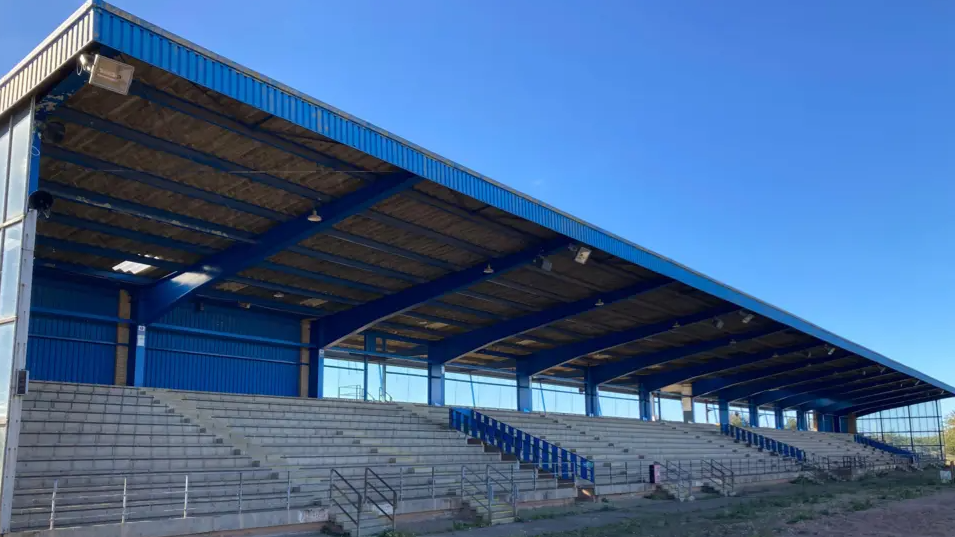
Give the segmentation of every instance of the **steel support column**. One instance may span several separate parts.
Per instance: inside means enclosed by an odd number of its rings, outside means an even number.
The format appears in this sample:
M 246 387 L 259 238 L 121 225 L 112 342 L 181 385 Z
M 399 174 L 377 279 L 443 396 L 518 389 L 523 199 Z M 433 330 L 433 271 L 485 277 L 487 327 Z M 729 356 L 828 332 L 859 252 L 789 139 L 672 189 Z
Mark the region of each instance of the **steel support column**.
M 517 400 L 517 410 L 521 412 L 531 412 L 533 409 L 533 398 L 531 384 L 531 376 L 529 375 L 518 372 L 516 376 Z
M 753 402 L 748 403 L 749 417 L 749 424 L 751 427 L 758 428 L 759 426 L 759 406 Z
M 324 398 L 323 390 L 324 378 L 324 366 L 325 354 L 324 349 L 317 347 L 314 343 L 315 339 L 313 330 L 310 334 L 311 346 L 309 349 L 309 365 L 308 396 L 312 398 Z
M 587 368 L 585 375 L 585 412 L 587 416 L 593 417 L 597 417 L 601 416 L 601 412 L 599 398 L 599 385 L 593 381 L 590 368 Z
M 428 363 L 428 404 L 432 406 L 445 406 L 445 368 L 443 364 L 437 363 Z
M 643 386 L 640 386 L 638 391 L 640 415 L 640 419 L 646 421 L 653 421 L 653 394 Z
M 835 422 L 838 426 L 838 430 L 835 432 L 844 433 L 849 433 L 849 423 L 848 416 L 838 416 L 836 422 Z
M 802 431 L 808 431 L 806 416 L 806 411 L 801 409 L 797 409 L 796 414 L 797 430 Z
M 684 423 L 695 423 L 695 413 L 693 393 L 691 385 L 684 385 L 682 388 L 682 393 L 681 402 L 683 413 L 683 419 Z
M 722 425 L 726 424 L 730 424 L 729 409 L 729 401 L 721 398 L 718 401 L 719 423 Z
M 127 366 L 127 384 L 131 386 L 140 387 L 145 387 L 145 378 L 146 348 L 147 329 L 145 325 L 138 325 L 136 328 L 136 337 L 134 350 L 132 367 Z
M 774 412 L 775 428 L 779 430 L 785 429 L 784 416 L 783 409 L 779 406 L 774 406 Z

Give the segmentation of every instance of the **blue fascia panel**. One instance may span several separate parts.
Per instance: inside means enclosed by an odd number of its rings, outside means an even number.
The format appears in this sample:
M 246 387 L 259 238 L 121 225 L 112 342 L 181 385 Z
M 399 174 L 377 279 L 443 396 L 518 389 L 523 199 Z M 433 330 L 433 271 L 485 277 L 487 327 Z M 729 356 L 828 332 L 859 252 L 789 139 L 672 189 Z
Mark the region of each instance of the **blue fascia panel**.
M 670 284 L 673 281 L 660 279 L 642 283 L 595 296 L 585 298 L 576 302 L 557 305 L 546 310 L 511 319 L 492 325 L 441 340 L 429 346 L 429 358 L 440 363 L 446 363 L 509 337 L 576 315 L 598 308 L 597 299 L 601 300 L 604 305 L 648 293 Z
M 139 319 L 142 324 L 147 324 L 157 319 L 181 300 L 200 289 L 237 273 L 260 262 L 273 255 L 316 234 L 326 231 L 339 222 L 384 200 L 403 190 L 412 187 L 419 179 L 412 175 L 403 172 L 381 178 L 373 184 L 353 192 L 322 206 L 321 211 L 322 222 L 310 222 L 306 214 L 273 227 L 259 238 L 255 245 L 238 244 L 202 260 L 188 269 L 166 278 L 152 286 L 139 296 Z
M 332 198 L 325 194 L 271 175 L 253 170 L 211 155 L 171 142 L 150 135 L 74 109 L 62 107 L 53 112 L 53 116 L 64 121 L 84 126 L 94 130 L 131 141 L 148 148 L 173 155 L 222 172 L 231 173 L 241 173 L 243 178 L 295 194 L 310 200 L 327 202 Z
M 719 390 L 718 395 L 730 401 L 734 401 L 751 397 L 763 392 L 795 385 L 853 371 L 861 370 L 867 367 L 862 364 L 853 364 L 845 366 L 820 370 L 808 366 L 793 368 L 802 374 L 779 379 L 770 378 L 761 381 L 745 383 L 735 387 Z M 840 379 L 842 385 L 854 379 Z M 759 399 L 761 405 L 767 403 Z
M 723 306 L 688 316 L 617 332 L 537 352 L 522 358 L 518 363 L 518 370 L 529 375 L 535 375 L 554 367 L 583 356 L 615 347 L 671 331 L 678 325 L 686 325 L 696 323 L 734 311 L 739 308 Z M 601 372 L 606 366 L 599 366 L 594 368 L 593 379 L 599 385 L 617 377 L 604 378 Z
M 681 383 L 697 377 L 725 371 L 798 352 L 802 352 L 819 346 L 818 341 L 813 343 L 798 345 L 705 363 L 680 369 L 672 372 L 648 376 L 641 379 L 641 383 L 647 386 L 649 390 L 655 391 L 667 386 Z M 784 366 L 769 367 L 755 371 L 750 371 L 712 379 L 706 379 L 693 384 L 693 395 L 698 396 L 742 382 L 762 378 L 789 371 L 794 369 L 793 364 L 788 364 Z
M 323 346 L 332 346 L 350 335 L 366 328 L 377 322 L 449 293 L 495 277 L 529 263 L 539 256 L 549 254 L 570 244 L 564 237 L 558 237 L 509 255 L 490 260 L 488 264 L 494 271 L 490 273 L 486 272 L 486 265 L 482 263 L 464 270 L 448 274 L 427 283 L 421 284 L 358 306 L 346 311 L 320 319 L 313 328 Z
M 758 339 L 785 330 L 777 325 L 753 331 L 695 344 L 683 346 L 637 356 L 594 367 L 594 380 L 601 384 L 630 374 L 645 368 L 669 362 L 697 354 L 710 352 L 720 348 L 733 345 L 734 343 Z M 704 313 L 692 322 L 699 322 L 711 317 L 703 317 Z M 682 322 L 679 324 L 691 324 L 691 322 Z

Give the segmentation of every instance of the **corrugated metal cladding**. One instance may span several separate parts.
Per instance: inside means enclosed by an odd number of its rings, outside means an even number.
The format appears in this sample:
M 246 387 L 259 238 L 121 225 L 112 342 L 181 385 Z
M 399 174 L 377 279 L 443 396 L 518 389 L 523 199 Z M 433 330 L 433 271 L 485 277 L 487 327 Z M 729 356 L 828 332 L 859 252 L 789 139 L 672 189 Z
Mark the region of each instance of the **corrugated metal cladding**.
M 356 118 L 347 115 L 261 76 L 234 65 L 199 47 L 180 39 L 174 40 L 162 30 L 105 3 L 97 3 L 95 25 L 95 40 L 121 52 L 244 103 L 313 131 L 497 208 L 686 284 L 849 351 L 933 384 L 939 382 L 919 372 L 777 308 L 700 274 L 670 260 L 516 192 Z
M 93 24 L 94 14 L 86 4 L 75 13 L 35 50 L 5 78 L 0 83 L 0 115 L 7 111 L 18 101 L 28 95 L 49 77 L 68 62 L 93 40 Z
M 74 283 L 37 278 L 33 282 L 32 309 L 27 354 L 27 366 L 32 379 L 83 383 L 110 384 L 114 383 L 117 326 L 115 322 L 77 318 L 55 313 L 50 310 L 113 317 L 117 316 L 118 300 L 118 290 L 114 288 L 100 288 Z
M 169 312 L 148 332 L 146 344 L 145 383 L 149 387 L 250 394 L 297 396 L 299 387 L 299 361 L 300 320 L 292 317 L 224 307 L 206 303 L 201 311 L 193 304 L 184 304 Z M 228 334 L 272 339 L 280 342 L 253 341 L 248 339 L 230 338 Z

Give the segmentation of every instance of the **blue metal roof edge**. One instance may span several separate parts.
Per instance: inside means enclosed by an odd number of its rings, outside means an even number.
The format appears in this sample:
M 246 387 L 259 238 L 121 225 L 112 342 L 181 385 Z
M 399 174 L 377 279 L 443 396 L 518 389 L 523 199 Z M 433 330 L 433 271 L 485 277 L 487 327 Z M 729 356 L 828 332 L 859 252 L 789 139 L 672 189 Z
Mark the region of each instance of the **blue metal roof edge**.
M 231 61 L 100 0 L 91 0 L 95 15 L 93 40 L 118 51 L 312 131 L 330 138 L 502 210 L 691 286 L 846 350 L 929 383 L 955 395 L 955 388 L 787 312 L 577 218 L 418 146 L 386 131 Z

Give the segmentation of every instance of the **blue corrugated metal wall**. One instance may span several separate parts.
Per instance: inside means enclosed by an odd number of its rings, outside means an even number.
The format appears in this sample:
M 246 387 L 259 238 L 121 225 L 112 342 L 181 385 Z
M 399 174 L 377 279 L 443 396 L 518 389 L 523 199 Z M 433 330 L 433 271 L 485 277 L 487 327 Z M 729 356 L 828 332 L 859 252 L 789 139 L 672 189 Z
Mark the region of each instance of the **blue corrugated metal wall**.
M 27 366 L 33 379 L 83 383 L 112 384 L 114 380 L 115 362 L 116 324 L 107 320 L 95 320 L 70 317 L 70 313 L 116 317 L 118 305 L 118 290 L 114 288 L 35 278 L 33 286 L 32 308 L 27 356 Z
M 300 323 L 297 318 L 278 314 L 236 309 L 207 303 L 201 312 L 193 303 L 181 305 L 164 316 L 157 324 L 150 327 L 146 340 L 145 385 L 153 387 L 206 391 L 293 396 L 298 396 Z

